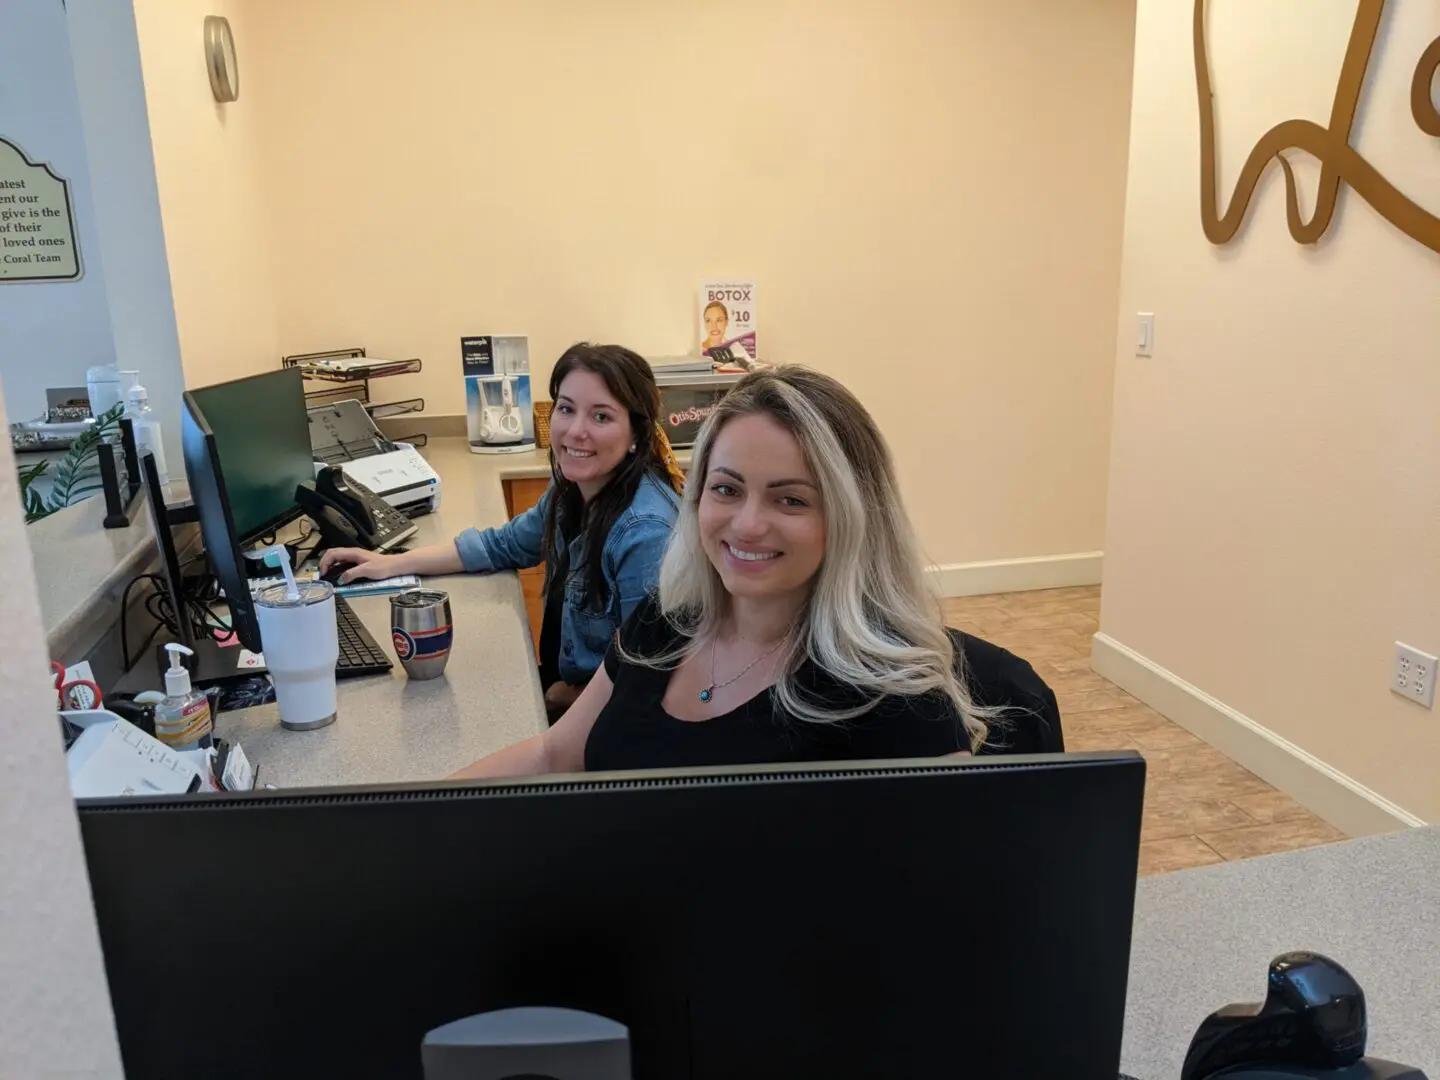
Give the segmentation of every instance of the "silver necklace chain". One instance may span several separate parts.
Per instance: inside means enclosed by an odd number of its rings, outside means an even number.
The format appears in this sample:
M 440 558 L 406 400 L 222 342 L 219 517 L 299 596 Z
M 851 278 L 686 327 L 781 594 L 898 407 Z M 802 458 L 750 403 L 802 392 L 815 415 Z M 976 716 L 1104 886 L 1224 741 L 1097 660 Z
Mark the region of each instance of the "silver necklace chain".
M 700 690 L 698 697 L 701 703 L 708 704 L 713 700 L 714 692 L 718 689 L 722 689 L 736 682 L 763 660 L 775 653 L 787 639 L 783 637 L 770 648 L 753 660 L 734 676 L 724 682 L 716 683 L 715 675 L 716 648 L 718 644 L 718 636 L 712 640 L 711 673 L 711 684 Z

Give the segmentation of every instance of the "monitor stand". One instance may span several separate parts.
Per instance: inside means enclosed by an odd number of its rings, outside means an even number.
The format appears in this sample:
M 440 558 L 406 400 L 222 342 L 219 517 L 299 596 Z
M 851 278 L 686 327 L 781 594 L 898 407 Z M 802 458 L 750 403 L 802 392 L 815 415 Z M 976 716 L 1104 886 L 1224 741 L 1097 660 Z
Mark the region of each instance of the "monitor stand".
M 171 529 L 172 525 L 197 520 L 193 507 L 172 511 L 167 505 L 165 488 L 160 482 L 153 456 L 147 452 L 141 456 L 140 465 L 145 477 L 153 527 L 162 564 L 164 584 L 181 630 L 178 641 L 195 653 L 190 665 L 192 687 L 199 689 L 235 682 L 264 672 L 263 668 L 237 666 L 243 651 L 239 643 L 222 648 L 209 638 L 193 639 L 180 598 L 185 594 L 185 580 Z M 164 671 L 169 665 L 163 642 L 178 640 L 167 634 L 154 649 L 142 655 L 108 692 L 134 695 L 150 690 L 164 691 Z

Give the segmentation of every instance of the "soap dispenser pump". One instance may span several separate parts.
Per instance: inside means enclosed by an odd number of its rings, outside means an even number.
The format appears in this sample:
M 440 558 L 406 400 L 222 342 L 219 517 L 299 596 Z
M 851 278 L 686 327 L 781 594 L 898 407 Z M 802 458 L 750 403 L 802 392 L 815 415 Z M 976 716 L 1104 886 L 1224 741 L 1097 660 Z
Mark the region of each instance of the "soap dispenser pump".
M 182 655 L 194 656 L 193 650 L 179 643 L 168 643 L 164 647 L 168 654 L 169 666 L 164 677 L 166 693 L 164 700 L 154 706 L 154 715 L 156 736 L 171 749 L 184 750 L 210 747 L 213 726 L 208 695 L 192 689 L 190 673 L 185 666 Z
M 136 370 L 127 370 L 118 373 L 132 382 L 125 395 L 125 416 L 130 419 L 138 452 L 142 454 L 148 451 L 154 457 L 157 474 L 161 483 L 166 485 L 169 481 L 160 422 L 150 405 L 146 388 L 139 382 L 140 372 Z

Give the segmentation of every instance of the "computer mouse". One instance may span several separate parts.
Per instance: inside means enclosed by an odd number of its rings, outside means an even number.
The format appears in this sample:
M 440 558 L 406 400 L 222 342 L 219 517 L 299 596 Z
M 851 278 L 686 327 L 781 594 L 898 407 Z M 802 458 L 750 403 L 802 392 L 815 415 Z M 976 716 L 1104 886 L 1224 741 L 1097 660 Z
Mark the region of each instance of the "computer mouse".
M 340 580 L 341 576 L 355 564 L 336 562 L 321 574 L 319 579 L 332 585 L 337 587 L 342 584 Z

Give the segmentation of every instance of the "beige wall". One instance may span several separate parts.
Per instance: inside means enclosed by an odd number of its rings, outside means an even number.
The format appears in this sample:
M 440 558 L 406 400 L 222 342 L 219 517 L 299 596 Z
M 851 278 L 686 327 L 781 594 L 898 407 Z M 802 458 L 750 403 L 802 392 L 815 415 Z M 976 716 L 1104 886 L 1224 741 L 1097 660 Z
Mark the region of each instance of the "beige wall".
M 896 448 L 905 487 L 932 559 L 951 562 L 1092 551 L 1101 544 L 1134 0 L 1051 0 L 858 2 L 622 3 L 318 0 L 297 4 L 230 0 L 247 18 L 236 34 L 242 69 L 241 109 L 260 139 L 264 213 L 257 237 L 270 245 L 281 352 L 363 343 L 375 356 L 424 358 L 425 373 L 394 380 L 386 394 L 425 396 L 431 413 L 463 412 L 457 339 L 478 332 L 527 332 L 542 381 L 559 351 L 577 339 L 618 340 L 655 357 L 691 347 L 697 282 L 708 274 L 753 275 L 759 280 L 763 351 L 771 359 L 809 362 L 839 375 L 871 405 Z M 216 238 L 202 234 L 205 186 L 186 176 L 190 189 L 168 217 L 188 371 L 202 370 L 194 320 L 247 307 L 221 291 L 258 271 L 241 244 L 247 268 L 205 266 Z M 185 40 L 185 108 L 176 102 L 162 190 L 172 191 L 187 167 L 224 173 L 228 138 L 199 94 L 199 50 Z M 238 214 L 223 221 L 226 237 L 248 234 L 257 218 Z M 170 223 L 183 217 L 198 229 L 181 246 Z M 198 32 L 200 9 L 187 6 L 180 30 Z M 145 18 L 147 65 L 160 37 Z M 239 373 L 257 347 L 224 360 Z
M 1439 258 L 1395 230 L 1352 193 L 1345 196 L 1330 232 L 1316 248 L 1300 248 L 1288 235 L 1278 169 L 1260 186 L 1248 226 L 1230 247 L 1214 249 L 1200 231 L 1197 111 L 1188 2 L 1140 0 L 1125 232 L 1102 631 L 1412 813 L 1440 821 L 1440 717 L 1387 691 L 1395 639 L 1440 653 L 1440 464 Z M 1266 128 L 1298 115 L 1326 123 L 1355 5 L 1294 0 L 1211 0 L 1210 34 L 1225 202 L 1244 158 Z M 1440 147 L 1410 120 L 1408 86 L 1418 55 L 1440 32 L 1440 14 L 1433 5 L 1394 3 L 1375 57 L 1355 146 L 1402 189 L 1440 213 L 1435 183 Z M 1157 349 L 1153 360 L 1131 355 L 1135 312 L 1157 313 Z M 1305 213 L 1314 205 L 1316 170 L 1301 170 Z
M 186 385 L 197 386 L 278 366 L 281 353 L 276 333 L 275 284 L 270 272 L 269 251 L 276 232 L 262 209 L 255 138 L 262 117 L 254 100 L 253 67 L 245 45 L 250 39 L 247 5 L 236 0 L 134 0 L 177 326 Z M 240 101 L 223 105 L 214 100 L 208 80 L 203 43 L 204 16 L 225 14 L 233 25 L 241 74 Z
M 46 388 L 83 385 L 88 367 L 103 363 L 141 371 L 152 407 L 162 421 L 168 458 L 179 459 L 178 417 L 183 381 L 135 23 L 130 5 L 109 0 L 68 0 L 68 4 L 0 2 L 0 132 L 70 182 L 83 275 L 78 282 L 8 283 L 0 291 L 0 370 L 15 418 L 28 421 L 44 413 Z

